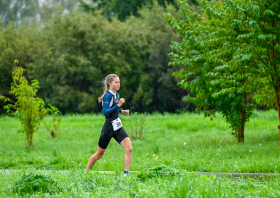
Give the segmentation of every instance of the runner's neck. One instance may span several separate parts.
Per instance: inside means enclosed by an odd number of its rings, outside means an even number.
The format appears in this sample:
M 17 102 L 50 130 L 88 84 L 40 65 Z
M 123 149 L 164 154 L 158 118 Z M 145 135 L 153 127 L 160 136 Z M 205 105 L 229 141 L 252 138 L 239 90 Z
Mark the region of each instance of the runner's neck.
M 115 96 L 113 97 L 116 98 L 116 92 L 115 92 L 111 90 L 108 91 Z

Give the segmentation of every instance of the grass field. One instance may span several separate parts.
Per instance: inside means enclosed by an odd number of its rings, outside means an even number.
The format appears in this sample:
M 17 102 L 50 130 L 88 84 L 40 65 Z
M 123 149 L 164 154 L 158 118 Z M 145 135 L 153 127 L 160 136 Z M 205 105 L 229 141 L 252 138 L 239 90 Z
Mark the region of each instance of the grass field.
M 139 174 L 134 174 L 129 178 L 119 177 L 123 167 L 123 159 L 124 151 L 113 138 L 104 156 L 94 167 L 93 170 L 107 170 L 116 171 L 116 175 L 105 175 L 91 172 L 85 175 L 81 174 L 81 170 L 86 166 L 89 157 L 95 152 L 101 129 L 104 122 L 102 115 L 68 115 L 63 117 L 60 125 L 61 133 L 57 138 L 52 138 L 44 126 L 34 135 L 34 149 L 26 149 L 26 139 L 24 134 L 17 134 L 16 130 L 20 128 L 19 122 L 13 118 L 7 117 L 0 117 L 0 168 L 20 170 L 8 174 L 0 172 L 0 188 L 3 189 L 0 195 L 4 197 L 28 196 L 39 197 L 51 196 L 56 197 L 66 196 L 81 197 L 188 197 L 280 197 L 280 192 L 278 188 L 280 179 L 276 178 L 268 181 L 257 181 L 253 180 L 199 176 L 193 177 L 187 172 L 241 172 L 264 173 L 279 173 L 280 165 L 279 161 L 280 157 L 279 149 L 278 122 L 277 111 L 255 112 L 245 128 L 245 144 L 238 144 L 230 134 L 229 126 L 219 114 L 212 122 L 201 114 L 186 113 L 182 114 L 145 115 L 144 139 L 132 139 L 133 153 L 133 159 L 130 171 L 143 171 Z M 140 115 L 122 116 L 123 126 L 129 134 L 134 131 L 136 117 L 140 126 Z M 53 181 L 52 190 L 44 190 L 44 178 L 48 181 Z M 27 186 L 29 179 L 31 188 L 25 189 L 21 181 Z M 41 170 L 53 170 L 52 172 L 40 171 Z M 35 185 L 42 190 L 36 191 Z M 52 118 L 46 118 L 49 123 Z M 60 170 L 70 170 L 65 172 Z

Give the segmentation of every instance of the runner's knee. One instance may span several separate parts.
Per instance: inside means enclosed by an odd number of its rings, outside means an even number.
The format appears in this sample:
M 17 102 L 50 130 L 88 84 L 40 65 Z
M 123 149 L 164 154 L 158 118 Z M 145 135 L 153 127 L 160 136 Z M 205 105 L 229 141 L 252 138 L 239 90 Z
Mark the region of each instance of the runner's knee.
M 99 159 L 103 157 L 104 153 L 105 152 L 97 152 L 96 155 L 97 155 L 97 159 Z
M 102 153 L 101 153 L 97 155 L 97 159 L 101 159 L 102 158 L 104 154 Z
M 126 153 L 132 153 L 133 148 L 132 147 L 131 145 L 129 148 L 128 146 L 125 150 Z
M 101 153 L 97 152 L 93 155 L 92 156 L 91 158 L 96 158 L 98 160 L 103 157 L 104 153 Z

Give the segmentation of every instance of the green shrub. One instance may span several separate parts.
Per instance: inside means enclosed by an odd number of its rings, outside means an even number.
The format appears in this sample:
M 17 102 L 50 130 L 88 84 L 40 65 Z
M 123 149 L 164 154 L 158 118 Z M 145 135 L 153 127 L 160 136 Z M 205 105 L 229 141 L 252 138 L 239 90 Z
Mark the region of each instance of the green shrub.
M 61 190 L 58 184 L 53 178 L 46 174 L 42 174 L 35 172 L 28 172 L 30 173 L 26 173 L 22 176 L 15 182 L 11 188 L 11 191 L 15 193 L 24 194 L 28 194 L 40 191 L 41 192 L 45 193 L 54 194 L 60 192 Z
M 14 104 L 9 104 L 3 107 L 6 109 L 7 113 L 18 118 L 21 123 L 22 129 L 17 132 L 25 133 L 27 137 L 28 147 L 30 148 L 33 143 L 33 137 L 34 133 L 38 130 L 41 122 L 44 118 L 46 116 L 50 113 L 54 115 L 53 124 L 53 129 L 51 130 L 48 128 L 54 138 L 58 130 L 60 122 L 60 116 L 59 112 L 57 108 L 49 104 L 50 108 L 45 108 L 45 104 L 43 100 L 37 97 L 37 92 L 39 88 L 39 82 L 36 80 L 32 80 L 30 86 L 27 79 L 23 75 L 24 68 L 20 67 L 16 67 L 13 71 L 13 82 L 11 85 L 11 89 L 10 94 L 14 95 L 16 102 L 13 101 L 9 98 L 0 95 L 0 100 L 3 100 L 5 102 L 11 102 Z M 18 63 L 18 60 L 15 60 L 15 64 Z
M 179 171 L 173 168 L 171 168 L 167 167 L 163 165 L 161 166 L 160 166 L 144 170 L 140 172 L 137 176 L 139 179 L 143 180 L 152 179 L 158 177 L 164 177 L 169 176 L 173 177 L 177 175 L 179 175 Z
M 135 128 L 131 127 L 131 133 L 130 137 L 133 139 L 143 139 L 144 137 L 144 126 L 146 113 L 141 115 L 139 127 L 138 124 L 138 119 L 137 112 L 134 113 L 135 117 L 134 115 L 135 124 Z

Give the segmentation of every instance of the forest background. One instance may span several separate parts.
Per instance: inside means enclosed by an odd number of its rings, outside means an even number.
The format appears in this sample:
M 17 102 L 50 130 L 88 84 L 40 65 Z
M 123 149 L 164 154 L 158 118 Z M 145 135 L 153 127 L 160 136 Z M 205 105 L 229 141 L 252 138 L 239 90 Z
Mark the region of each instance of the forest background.
M 38 79 L 40 88 L 37 95 L 47 103 L 54 105 L 63 113 L 99 113 L 102 105 L 97 103 L 97 98 L 103 93 L 101 81 L 110 73 L 115 73 L 120 76 L 121 82 L 120 95 L 126 99 L 125 107 L 135 112 L 173 112 L 192 111 L 196 108 L 189 103 L 185 103 L 182 99 L 189 92 L 176 85 L 181 80 L 171 75 L 180 67 L 167 66 L 170 59 L 168 55 L 171 51 L 170 45 L 175 41 L 180 41 L 180 37 L 164 18 L 165 13 L 171 13 L 179 18 L 176 2 L 172 1 L 118 1 L 101 1 L 97 4 L 93 1 L 63 0 L 49 0 L 41 1 L 29 0 L 21 1 L 17 0 L 11 1 L 0 0 L 0 7 L 0 95 L 14 98 L 9 93 L 12 77 L 11 72 L 15 68 L 14 59 L 19 61 L 18 66 L 25 68 L 25 77 L 29 80 Z M 200 11 L 196 1 L 190 1 L 191 8 Z M 0 100 L 0 114 L 4 113 L 3 107 L 4 103 Z

